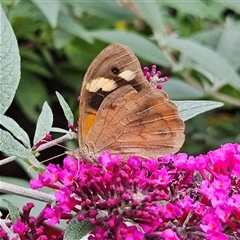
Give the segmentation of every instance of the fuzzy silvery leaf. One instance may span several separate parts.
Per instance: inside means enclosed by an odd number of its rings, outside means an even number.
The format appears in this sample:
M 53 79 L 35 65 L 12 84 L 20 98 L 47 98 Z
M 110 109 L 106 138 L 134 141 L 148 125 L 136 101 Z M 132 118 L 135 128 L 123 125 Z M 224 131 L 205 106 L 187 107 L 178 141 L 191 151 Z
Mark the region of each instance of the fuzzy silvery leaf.
M 168 81 L 164 83 L 163 88 L 164 91 L 168 94 L 170 99 L 174 100 L 175 99 L 181 100 L 186 99 L 198 99 L 204 96 L 204 91 L 198 89 L 193 86 L 188 84 L 182 79 L 175 77 L 170 77 Z
M 41 140 L 50 132 L 53 122 L 53 114 L 51 109 L 47 103 L 46 101 L 43 105 L 42 110 L 40 114 L 37 122 L 36 129 L 34 137 L 34 144 L 38 143 Z
M 51 26 L 54 28 L 57 26 L 59 14 L 60 7 L 60 3 L 57 1 L 44 1 L 32 0 L 32 2 L 36 5 L 46 18 Z
M 68 122 L 68 123 L 73 125 L 74 123 L 74 117 L 72 112 L 69 106 L 65 100 L 60 93 L 56 92 L 57 97 L 62 108 L 65 116 Z
M 160 48 L 155 44 L 144 36 L 136 33 L 124 31 L 116 30 L 98 30 L 94 31 L 91 31 L 91 36 L 102 41 L 104 41 L 110 43 L 117 43 L 125 45 L 129 47 L 134 51 L 137 56 L 150 62 L 161 65 L 166 67 L 170 67 L 171 65 L 167 58 L 165 56 Z M 148 51 L 143 51 L 143 45 L 146 50 Z
M 214 84 L 229 84 L 237 89 L 240 89 L 240 78 L 233 67 L 231 65 L 224 57 L 219 55 L 218 53 L 207 47 L 200 44 L 189 39 L 182 39 L 170 37 L 164 39 L 166 44 L 170 47 L 177 50 L 192 60 L 192 65 L 191 67 L 206 76 L 208 76 L 208 79 Z
M 176 105 L 178 109 L 180 116 L 183 120 L 184 121 L 186 121 L 200 114 L 213 109 L 223 106 L 223 103 L 214 101 L 173 101 Z
M 160 33 L 163 31 L 164 27 L 163 19 L 162 18 L 162 14 L 160 10 L 160 5 L 154 0 L 152 0 L 150 4 L 149 3 L 148 1 L 134 1 L 134 3 L 133 3 L 137 10 L 140 14 L 143 20 L 145 20 L 153 30 L 156 35 L 156 33 Z
M 60 28 L 67 32 L 84 40 L 90 43 L 94 42 L 93 41 L 87 30 L 78 22 L 73 19 L 72 17 L 68 16 L 60 15 L 58 20 L 58 24 Z M 69 27 L 70 26 L 72 27 Z
M 14 96 L 20 80 L 20 58 L 18 46 L 16 38 L 12 28 L 0 4 L 0 16 L 1 20 L 0 29 L 1 34 L 0 39 L 0 80 L 0 114 L 4 114 L 11 104 L 13 100 Z
M 17 122 L 11 118 L 3 115 L 1 115 L 0 118 L 0 124 L 10 132 L 18 139 L 28 148 L 32 147 L 31 146 L 30 144 L 30 140 L 27 133 L 19 126 Z
M 75 239 L 79 240 L 85 236 L 92 230 L 93 230 L 93 225 L 89 223 L 90 222 L 86 219 L 82 221 L 78 221 L 78 220 L 74 218 L 71 221 L 68 225 L 65 231 L 64 238 L 64 240 L 70 240 Z
M 216 51 L 227 60 L 236 71 L 239 69 L 240 65 L 240 57 L 239 59 L 240 53 L 240 22 L 238 21 L 233 21 L 233 19 L 229 18 L 227 18 L 226 22 L 219 40 Z
M 4 130 L 0 129 L 0 137 L 1 135 L 0 142 L 0 151 L 4 153 L 8 156 L 14 156 L 24 161 L 29 165 L 34 165 L 34 168 L 39 170 L 43 170 L 43 168 L 41 164 L 39 162 L 34 156 L 29 149 L 28 149 L 14 138 L 10 133 Z
M 2 199 L 5 203 L 7 206 L 7 208 L 9 212 L 11 219 L 11 220 L 14 224 L 16 222 L 19 217 L 20 219 L 20 214 L 18 208 L 10 202 L 8 200 L 4 199 Z

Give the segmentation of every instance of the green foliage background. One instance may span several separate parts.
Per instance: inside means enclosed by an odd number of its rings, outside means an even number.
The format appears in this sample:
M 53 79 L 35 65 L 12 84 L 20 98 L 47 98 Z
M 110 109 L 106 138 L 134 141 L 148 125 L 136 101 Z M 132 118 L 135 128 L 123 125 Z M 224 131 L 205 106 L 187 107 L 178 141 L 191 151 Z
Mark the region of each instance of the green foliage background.
M 87 68 L 96 55 L 109 43 L 116 42 L 128 45 L 140 59 L 142 66 L 158 65 L 163 74 L 170 77 L 169 83 L 164 84 L 164 89 L 173 100 L 207 99 L 225 102 L 224 107 L 201 115 L 186 122 L 186 141 L 182 150 L 190 154 L 198 154 L 217 147 L 221 144 L 227 142 L 240 142 L 240 8 L 239 2 L 223 1 L 157 1 L 104 1 L 100 0 L 90 1 L 43 1 L 31 0 L 23 1 L 9 0 L 1 4 L 14 30 L 19 44 L 21 59 L 21 79 L 14 102 L 8 112 L 31 136 L 44 101 L 48 101 L 54 112 L 54 125 L 59 127 L 66 128 L 67 124 L 54 92 L 57 91 L 61 93 L 75 112 L 75 119 L 78 114 L 78 97 L 83 76 Z

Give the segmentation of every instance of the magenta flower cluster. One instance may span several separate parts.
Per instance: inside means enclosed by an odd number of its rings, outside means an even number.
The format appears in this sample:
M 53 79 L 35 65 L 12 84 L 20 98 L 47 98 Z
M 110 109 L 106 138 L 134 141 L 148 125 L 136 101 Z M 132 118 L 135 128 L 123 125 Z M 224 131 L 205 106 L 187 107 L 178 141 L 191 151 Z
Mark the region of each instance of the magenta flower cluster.
M 166 82 L 167 80 L 168 82 L 168 77 L 164 76 L 166 77 L 160 77 L 162 73 L 160 72 L 162 71 L 157 71 L 157 67 L 156 65 L 152 65 L 151 70 L 151 72 L 148 67 L 144 67 L 143 70 L 143 74 L 147 81 L 158 89 L 162 89 L 162 83 Z
M 160 239 L 213 239 L 240 239 L 240 145 L 228 143 L 216 150 L 195 157 L 182 153 L 151 160 L 141 161 L 136 157 L 129 158 L 127 162 L 122 162 L 120 156 L 111 157 L 110 153 L 104 153 L 98 158 L 99 164 L 93 165 L 87 162 L 74 159 L 68 156 L 64 160 L 63 167 L 49 164 L 45 172 L 39 175 L 38 180 L 32 179 L 31 184 L 33 190 L 44 186 L 56 189 L 55 195 L 57 202 L 45 210 L 45 214 L 48 224 L 55 225 L 62 219 L 71 219 L 76 215 L 79 221 L 87 219 L 94 228 L 88 239 Z
M 33 217 L 30 215 L 31 211 L 34 206 L 34 204 L 32 203 L 28 203 L 23 206 L 22 210 L 22 214 L 17 220 L 15 223 L 9 221 L 6 225 L 10 228 L 12 229 L 13 233 L 17 234 L 17 236 L 10 239 L 13 240 L 50 240 L 50 239 L 45 233 L 44 221 L 47 219 L 44 217 L 46 208 L 47 209 L 49 209 L 50 205 L 51 204 L 47 204 L 45 208 L 41 211 L 37 217 Z M 0 239 L 3 240 L 9 240 L 9 238 L 7 234 L 7 232 L 0 228 Z M 58 237 L 55 235 L 51 235 L 51 240 L 58 240 L 63 239 L 63 233 L 60 233 Z

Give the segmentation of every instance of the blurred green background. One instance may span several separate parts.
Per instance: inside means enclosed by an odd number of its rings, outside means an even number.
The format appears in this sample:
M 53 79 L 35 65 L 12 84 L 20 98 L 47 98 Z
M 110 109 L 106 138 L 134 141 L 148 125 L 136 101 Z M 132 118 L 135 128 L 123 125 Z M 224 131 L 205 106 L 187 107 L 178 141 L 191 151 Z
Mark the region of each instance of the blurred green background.
M 163 74 L 171 78 L 163 87 L 172 100 L 213 100 L 223 102 L 224 107 L 200 115 L 186 122 L 186 142 L 181 150 L 194 155 L 216 148 L 227 142 L 240 142 L 240 6 L 239 2 L 225 1 L 125 1 L 103 1 L 99 0 L 91 1 L 23 1 L 9 0 L 2 3 L 3 8 L 12 25 L 19 44 L 21 59 L 21 79 L 15 99 L 7 114 L 16 120 L 22 128 L 26 130 L 32 138 L 36 123 L 44 101 L 48 101 L 54 113 L 54 126 L 67 129 L 67 124 L 54 92 L 59 91 L 68 102 L 74 112 L 76 120 L 78 115 L 78 99 L 81 82 L 87 68 L 96 55 L 106 46 L 110 43 L 116 42 L 128 45 L 140 59 L 142 66 L 150 66 L 155 63 Z M 43 160 L 64 151 L 57 147 L 41 154 Z

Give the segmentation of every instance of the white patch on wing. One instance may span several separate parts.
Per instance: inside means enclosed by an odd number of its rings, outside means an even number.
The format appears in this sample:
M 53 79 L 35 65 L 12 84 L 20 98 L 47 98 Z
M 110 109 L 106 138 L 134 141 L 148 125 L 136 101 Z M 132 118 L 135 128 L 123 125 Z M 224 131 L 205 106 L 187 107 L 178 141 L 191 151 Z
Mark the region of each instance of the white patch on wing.
M 114 80 L 102 77 L 96 79 L 94 79 L 86 84 L 86 89 L 91 92 L 96 92 L 100 89 L 102 89 L 102 91 L 104 91 L 108 92 L 113 90 L 118 87 L 117 86 L 116 82 Z
M 134 72 L 130 70 L 127 70 L 123 72 L 118 75 L 120 77 L 127 81 L 130 81 L 134 79 L 136 75 L 136 73 L 134 73 Z

